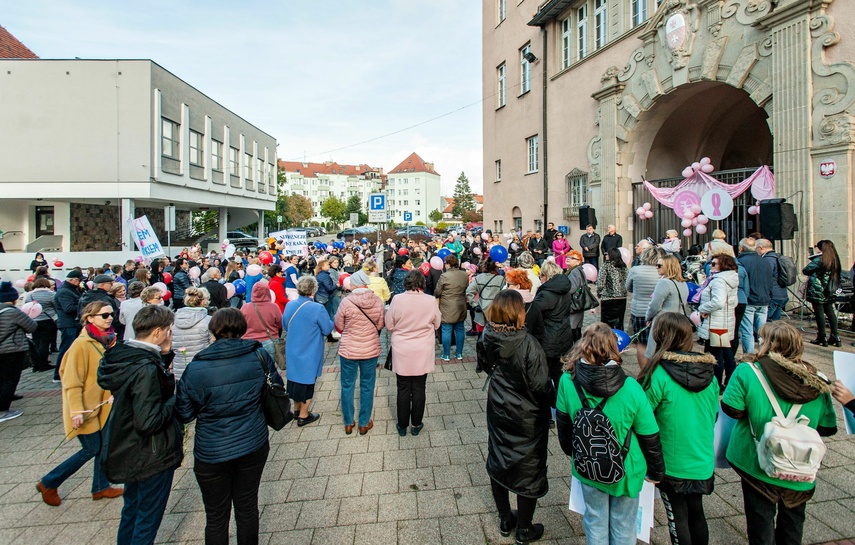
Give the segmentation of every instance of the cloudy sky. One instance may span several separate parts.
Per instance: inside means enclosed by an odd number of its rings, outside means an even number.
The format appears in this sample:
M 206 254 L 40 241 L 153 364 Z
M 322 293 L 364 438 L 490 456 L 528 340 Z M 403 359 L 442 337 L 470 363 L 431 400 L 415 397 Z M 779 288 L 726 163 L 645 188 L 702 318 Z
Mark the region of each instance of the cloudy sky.
M 98 0 L 0 0 L 0 24 L 42 58 L 150 58 L 273 136 L 279 143 L 279 157 L 286 160 L 335 161 L 348 164 L 365 163 L 390 170 L 413 151 L 435 164 L 442 177 L 443 193 L 450 195 L 459 172 L 465 171 L 475 191 L 482 190 L 480 82 L 481 2 L 474 0 L 270 0 L 219 1 L 161 0 L 126 2 Z M 407 130 L 412 126 L 446 114 L 441 118 Z

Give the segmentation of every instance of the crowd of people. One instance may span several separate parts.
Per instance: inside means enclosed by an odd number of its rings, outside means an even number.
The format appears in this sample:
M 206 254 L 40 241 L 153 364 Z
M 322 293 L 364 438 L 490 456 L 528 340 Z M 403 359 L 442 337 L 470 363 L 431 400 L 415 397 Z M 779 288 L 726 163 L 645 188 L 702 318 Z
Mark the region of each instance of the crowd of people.
M 124 497 L 118 543 L 153 543 L 166 507 L 175 470 L 183 461 L 185 425 L 195 421 L 194 471 L 206 510 L 205 543 L 227 543 L 230 515 L 234 507 L 238 543 L 255 543 L 258 536 L 258 491 L 270 446 L 261 400 L 268 381 L 286 384 L 298 428 L 320 420 L 311 403 L 330 346 L 337 348 L 340 370 L 342 428 L 346 435 L 371 432 L 376 374 L 382 366 L 396 375 L 396 428 L 401 438 L 424 430 L 427 379 L 438 361 L 462 361 L 465 336 L 476 336 L 477 371 L 489 374 L 487 467 L 502 534 L 523 543 L 539 540 L 546 529 L 534 521 L 537 499 L 547 493 L 547 442 L 553 427 L 579 481 L 586 508 L 583 520 L 588 543 L 634 543 L 639 494 L 645 478 L 657 484 L 666 509 L 673 543 L 709 543 L 702 497 L 713 492 L 714 430 L 719 409 L 736 421 L 725 456 L 742 481 L 750 543 L 799 543 L 814 481 L 769 472 L 754 443 L 778 410 L 807 417 L 807 426 L 823 437 L 837 432 L 832 395 L 852 411 L 855 401 L 843 384 L 830 382 L 804 361 L 801 334 L 779 316 L 787 296 L 782 261 L 759 232 L 741 239 L 735 252 L 718 230 L 705 248 L 695 249 L 697 268 L 682 258 L 679 238 L 639 241 L 632 256 L 612 225 L 602 238 L 589 225 L 576 250 L 551 223 L 546 232 L 514 233 L 504 240 L 493 232 L 451 234 L 425 241 L 387 239 L 382 245 L 365 239 L 310 246 L 300 255 L 285 255 L 283 245 L 272 239 L 267 252 L 237 252 L 233 257 L 189 247 L 175 258 L 71 270 L 58 280 L 38 253 L 22 295 L 9 281 L 0 286 L 0 423 L 23 415 L 11 406 L 23 367 L 52 372 L 62 388 L 63 420 L 68 439 L 76 437 L 82 448 L 41 478 L 36 486 L 47 505 L 61 505 L 60 486 L 93 458 L 92 499 Z M 819 333 L 814 344 L 841 346 L 832 300 L 842 272 L 833 242 L 823 239 L 803 272 L 808 278 L 806 296 L 816 310 Z M 629 297 L 629 324 L 641 373 L 628 377 L 615 330 L 622 332 Z M 600 321 L 582 331 L 588 285 L 597 287 Z M 510 493 L 517 495 L 517 510 L 510 509 Z

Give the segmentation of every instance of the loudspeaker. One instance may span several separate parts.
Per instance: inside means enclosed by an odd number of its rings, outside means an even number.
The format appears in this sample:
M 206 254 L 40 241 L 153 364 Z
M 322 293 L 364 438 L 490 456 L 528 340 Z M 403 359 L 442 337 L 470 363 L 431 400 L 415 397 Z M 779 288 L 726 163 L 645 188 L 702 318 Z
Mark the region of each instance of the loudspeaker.
M 793 205 L 785 202 L 785 199 L 769 199 L 760 201 L 760 219 L 761 231 L 766 238 L 770 240 L 793 240 L 795 231 L 797 230 L 797 219 L 795 214 Z
M 596 229 L 597 223 L 596 212 L 594 208 L 587 206 L 580 206 L 579 211 L 580 229 L 584 231 L 587 227 L 588 224 L 593 225 Z

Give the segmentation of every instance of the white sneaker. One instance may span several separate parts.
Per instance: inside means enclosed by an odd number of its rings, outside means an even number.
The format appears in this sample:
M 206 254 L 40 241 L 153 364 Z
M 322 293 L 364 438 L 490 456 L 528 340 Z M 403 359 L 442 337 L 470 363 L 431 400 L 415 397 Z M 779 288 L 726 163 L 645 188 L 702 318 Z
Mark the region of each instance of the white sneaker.
M 16 409 L 10 409 L 4 413 L 0 413 L 0 423 L 16 418 L 22 415 L 23 411 Z
M 56 384 L 61 384 L 61 379 L 52 379 L 52 382 Z

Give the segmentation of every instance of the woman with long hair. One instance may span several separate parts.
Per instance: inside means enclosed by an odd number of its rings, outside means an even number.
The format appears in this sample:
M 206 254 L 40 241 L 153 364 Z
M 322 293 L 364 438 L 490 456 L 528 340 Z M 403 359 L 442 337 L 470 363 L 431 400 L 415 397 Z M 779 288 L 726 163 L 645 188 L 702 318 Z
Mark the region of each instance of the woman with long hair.
M 828 240 L 820 240 L 814 247 L 817 253 L 812 256 L 810 261 L 801 273 L 808 276 L 808 283 L 805 297 L 812 305 L 817 324 L 817 338 L 810 342 L 815 345 L 826 346 L 831 345 L 839 348 L 842 344 L 838 334 L 838 320 L 833 306 L 836 299 L 836 293 L 840 285 L 841 266 L 839 256 L 832 241 Z M 826 338 L 826 318 L 832 334 Z
M 601 320 L 614 329 L 623 330 L 624 320 L 626 309 L 627 292 L 626 285 L 628 273 L 628 269 L 618 248 L 610 248 L 604 255 L 604 261 L 599 271 L 597 282 L 597 290 L 601 305 Z
M 539 343 L 525 329 L 525 309 L 523 299 L 516 290 L 508 289 L 498 294 L 486 312 L 487 325 L 477 344 L 478 368 L 490 374 L 490 384 L 487 399 L 488 452 L 486 465 L 496 506 L 500 516 L 500 533 L 507 538 L 516 526 L 516 543 L 522 543 L 539 540 L 544 531 L 543 525 L 531 523 L 538 499 L 548 492 L 547 463 L 550 411 L 555 393 L 546 368 L 546 357 Z M 517 511 L 510 510 L 509 491 L 517 495 Z M 517 271 L 524 280 L 525 274 Z
M 134 271 L 133 278 L 137 281 L 143 283 L 144 286 L 150 286 L 150 280 L 152 275 L 150 271 L 144 268 L 141 268 Z
M 710 263 L 710 273 L 700 290 L 698 311 L 702 320 L 698 330 L 699 338 L 704 341 L 706 351 L 716 358 L 715 374 L 720 388 L 724 387 L 736 367 L 735 355 L 730 341 L 737 336 L 737 324 L 735 320 L 735 310 L 738 304 L 738 293 L 739 281 L 736 261 L 731 255 L 722 253 L 714 256 Z
M 666 312 L 659 316 L 651 334 L 656 342 L 657 350 L 641 372 L 638 379 L 644 389 L 660 430 L 660 437 L 665 465 L 665 476 L 658 485 L 668 516 L 672 544 L 689 543 L 693 545 L 706 545 L 709 541 L 709 532 L 703 508 L 703 496 L 712 494 L 714 482 L 714 428 L 718 411 L 719 387 L 715 377 L 715 359 L 712 355 L 694 352 L 692 323 L 680 313 Z
M 687 308 L 688 290 L 679 260 L 672 255 L 667 255 L 658 259 L 656 266 L 660 277 L 652 294 L 646 314 L 646 324 L 652 328 L 656 317 L 663 312 L 682 312 L 686 314 L 685 309 Z M 645 354 L 645 358 L 649 360 L 656 350 L 655 340 L 649 338 Z
M 783 320 L 764 323 L 759 332 L 762 341 L 753 362 L 743 363 L 737 367 L 722 397 L 721 406 L 724 413 L 736 420 L 726 451 L 726 459 L 741 478 L 749 544 L 796 545 L 802 543 L 806 503 L 814 495 L 816 483 L 812 480 L 786 480 L 770 476 L 760 466 L 755 438 L 776 415 L 761 378 L 765 381 L 783 413 L 787 416 L 795 405 L 799 407 L 796 418 L 806 417 L 805 424 L 817 431 L 820 436 L 831 436 L 837 432 L 836 414 L 831 399 L 831 386 L 824 377 L 818 376 L 816 368 L 802 359 L 804 345 L 800 332 Z
M 33 319 L 39 327 L 33 335 L 33 341 L 36 347 L 37 358 L 33 363 L 33 372 L 53 370 L 54 366 L 49 363 L 50 346 L 56 339 L 57 329 L 56 325 L 57 315 L 55 303 L 54 283 L 46 277 L 39 277 L 33 281 L 33 290 L 26 294 L 24 302 L 27 303 L 33 301 L 41 305 L 43 311 Z

